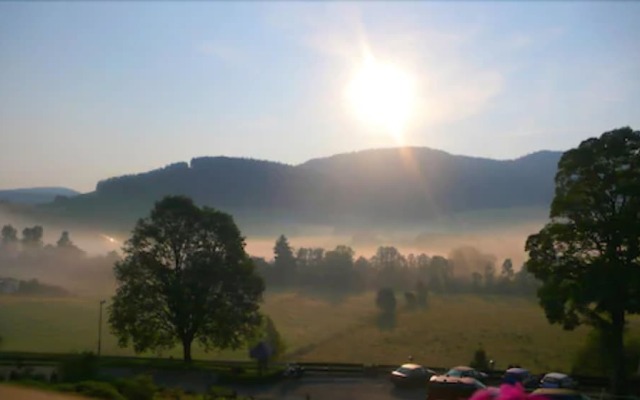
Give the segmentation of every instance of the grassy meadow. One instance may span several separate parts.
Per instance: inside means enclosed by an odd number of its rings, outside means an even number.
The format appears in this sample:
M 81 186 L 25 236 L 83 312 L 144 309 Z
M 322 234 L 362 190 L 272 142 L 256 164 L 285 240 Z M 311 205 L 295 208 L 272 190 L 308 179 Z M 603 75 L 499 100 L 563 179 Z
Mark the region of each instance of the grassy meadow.
M 378 363 L 401 363 L 411 354 L 416 361 L 435 368 L 469 363 L 475 350 L 481 343 L 500 368 L 509 363 L 518 363 L 537 371 L 554 369 L 569 370 L 574 352 L 583 342 L 588 329 L 566 332 L 559 327 L 549 325 L 535 301 L 510 297 L 482 297 L 467 295 L 431 296 L 428 310 L 414 312 L 402 311 L 398 314 L 396 327 L 392 330 L 381 331 L 377 326 L 373 292 L 351 297 L 339 302 L 292 293 L 267 294 L 263 310 L 272 317 L 287 343 L 289 358 L 299 361 L 320 361 Z M 4 338 L 3 351 L 55 352 L 73 352 L 97 349 L 98 301 L 94 299 L 37 299 L 0 296 L 0 331 Z M 108 355 L 133 355 L 132 350 L 119 348 L 115 339 L 108 331 L 105 317 L 102 353 Z M 205 354 L 201 349 L 195 349 L 194 358 L 245 359 L 248 354 L 246 349 Z M 640 332 L 640 322 L 634 319 L 631 328 L 633 332 Z M 180 348 L 161 355 L 180 357 Z

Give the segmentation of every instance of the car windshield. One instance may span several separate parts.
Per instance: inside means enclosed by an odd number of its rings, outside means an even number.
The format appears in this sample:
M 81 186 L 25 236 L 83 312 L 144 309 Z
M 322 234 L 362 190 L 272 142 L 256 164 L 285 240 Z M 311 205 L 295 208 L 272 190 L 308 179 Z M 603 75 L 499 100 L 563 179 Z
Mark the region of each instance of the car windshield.
M 457 369 L 454 368 L 449 370 L 446 375 L 448 375 L 454 377 L 460 377 L 467 376 L 469 375 L 468 371 L 464 371 Z
M 400 367 L 395 371 L 405 375 L 410 375 L 408 374 L 414 373 L 419 369 L 415 368 Z
M 505 375 L 505 377 L 508 377 L 520 380 L 526 378 L 528 375 L 528 373 L 524 372 L 510 372 Z

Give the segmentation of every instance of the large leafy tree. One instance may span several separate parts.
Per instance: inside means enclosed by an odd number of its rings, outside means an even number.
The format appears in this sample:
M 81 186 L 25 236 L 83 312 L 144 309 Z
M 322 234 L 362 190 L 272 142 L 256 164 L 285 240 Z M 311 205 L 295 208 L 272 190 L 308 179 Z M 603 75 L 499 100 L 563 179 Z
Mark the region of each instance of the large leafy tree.
M 263 280 L 255 273 L 253 264 L 245 251 L 245 242 L 231 216 L 207 207 L 199 208 L 188 197 L 170 196 L 156 203 L 149 217 L 138 222 L 124 248 L 124 258 L 115 265 L 115 274 L 119 286 L 110 308 L 109 323 L 121 346 L 126 346 L 131 341 L 136 352 L 171 348 L 178 344 L 182 345 L 184 360 L 190 362 L 192 342 L 196 339 L 207 350 L 214 348 L 238 348 L 254 335 L 261 322 L 259 307 L 264 289 Z
M 611 357 L 613 390 L 617 393 L 626 392 L 626 375 L 624 357 L 624 334 L 627 314 L 640 313 L 640 132 L 627 128 L 621 128 L 582 142 L 580 146 L 565 153 L 558 164 L 555 193 L 550 212 L 550 221 L 540 232 L 529 237 L 525 246 L 529 256 L 525 268 L 543 282 L 537 293 L 549 322 L 561 324 L 567 329 L 573 329 L 582 323 L 593 326 L 603 334 Z

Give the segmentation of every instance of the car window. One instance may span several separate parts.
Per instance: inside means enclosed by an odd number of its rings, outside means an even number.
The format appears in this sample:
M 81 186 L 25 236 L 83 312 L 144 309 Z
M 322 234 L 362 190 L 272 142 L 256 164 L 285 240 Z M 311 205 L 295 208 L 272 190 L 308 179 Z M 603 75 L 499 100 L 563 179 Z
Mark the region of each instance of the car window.
M 454 377 L 460 377 L 462 372 L 456 369 L 452 369 L 447 372 L 447 375 Z

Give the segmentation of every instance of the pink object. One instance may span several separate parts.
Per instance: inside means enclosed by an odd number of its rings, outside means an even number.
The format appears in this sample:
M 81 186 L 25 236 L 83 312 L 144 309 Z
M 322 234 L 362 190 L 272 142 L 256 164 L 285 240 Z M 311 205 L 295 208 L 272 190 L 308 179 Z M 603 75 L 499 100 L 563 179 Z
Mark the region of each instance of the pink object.
M 499 389 L 493 388 L 484 389 L 476 391 L 472 397 L 468 400 L 546 400 L 546 397 L 539 395 L 535 395 L 527 394 L 520 382 L 514 385 L 502 384 Z

